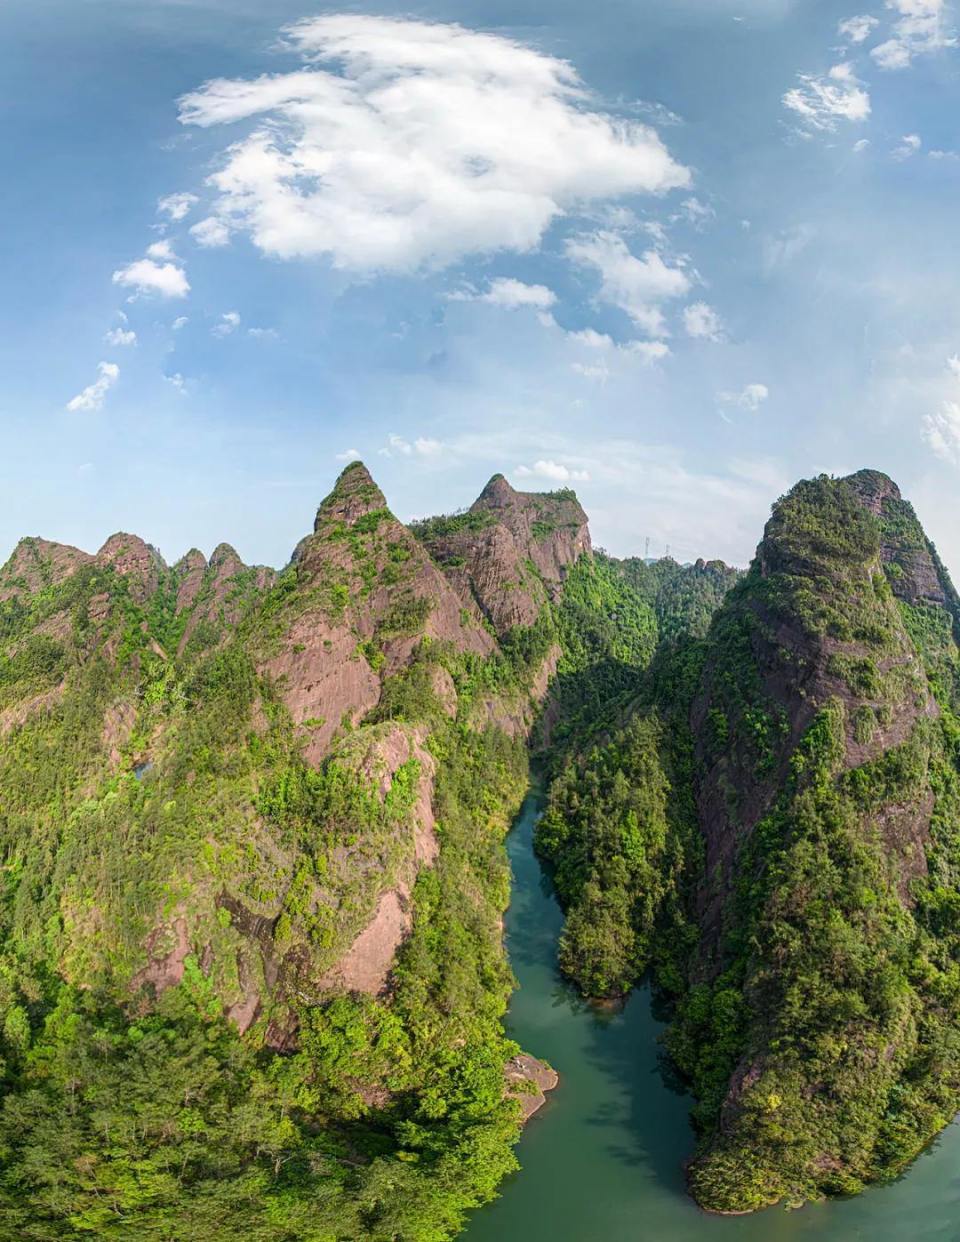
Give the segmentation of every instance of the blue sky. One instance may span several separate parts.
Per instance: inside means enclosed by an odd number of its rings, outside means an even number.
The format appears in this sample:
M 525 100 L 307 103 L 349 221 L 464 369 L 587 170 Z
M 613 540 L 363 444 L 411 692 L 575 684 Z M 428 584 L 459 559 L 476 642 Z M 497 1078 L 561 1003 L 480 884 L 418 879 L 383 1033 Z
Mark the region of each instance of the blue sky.
M 402 519 L 466 505 L 497 469 L 522 488 L 577 487 L 599 543 L 620 554 L 645 550 L 748 561 L 772 501 L 799 476 L 871 466 L 891 472 L 911 498 L 955 573 L 960 571 L 960 252 L 955 242 L 960 165 L 960 50 L 945 0 L 625 0 L 324 5 L 246 0 L 6 0 L 0 18 L 0 238 L 3 455 L 0 459 L 0 558 L 26 533 L 95 548 L 117 528 L 137 531 L 173 560 L 188 548 L 232 541 L 246 560 L 282 564 L 349 455 L 363 456 Z

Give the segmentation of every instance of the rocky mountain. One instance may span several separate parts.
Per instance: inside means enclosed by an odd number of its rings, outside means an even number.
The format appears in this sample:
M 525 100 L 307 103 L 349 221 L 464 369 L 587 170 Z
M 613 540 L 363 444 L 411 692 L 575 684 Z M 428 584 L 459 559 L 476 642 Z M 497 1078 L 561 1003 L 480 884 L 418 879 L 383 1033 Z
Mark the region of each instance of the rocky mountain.
M 574 493 L 567 489 L 548 494 L 518 492 L 500 474 L 493 476 L 472 506 L 463 513 L 416 523 L 412 529 L 446 573 L 466 607 L 478 609 L 501 638 L 516 626 L 529 627 L 535 623 L 548 599 L 558 600 L 566 574 L 591 549 L 587 518 Z
M 0 1001 L 5 1099 L 0 1128 L 10 1178 L 0 1184 L 0 1234 L 35 1238 L 81 1236 L 426 1238 L 451 1236 L 467 1207 L 486 1198 L 511 1166 L 520 1116 L 529 1113 L 517 1065 L 538 1085 L 551 1075 L 504 1038 L 500 1020 L 511 985 L 500 936 L 508 882 L 502 839 L 525 786 L 526 740 L 559 655 L 551 609 L 559 605 L 564 577 L 590 545 L 582 512 L 572 496 L 523 496 L 495 480 L 476 503 L 478 546 L 460 540 L 475 581 L 396 520 L 364 466 L 346 468 L 283 572 L 245 566 L 230 545 L 188 554 L 173 567 L 136 535 L 115 534 L 95 556 L 37 539 L 23 540 L 0 574 Z M 518 631 L 501 605 L 522 578 L 523 620 Z
M 668 1050 L 696 1096 L 690 1190 L 706 1209 L 728 1213 L 848 1192 L 898 1173 L 955 1112 L 960 1101 L 960 601 L 933 546 L 892 480 L 875 472 L 803 481 L 777 502 L 747 574 L 713 562 L 618 560 L 591 546 L 586 517 L 573 492 L 520 493 L 498 474 L 469 509 L 403 526 L 362 464 L 346 468 L 282 572 L 245 566 L 229 544 L 169 565 L 141 538 L 118 533 L 95 555 L 35 538 L 21 541 L 0 575 L 0 1234 L 12 1237 L 450 1239 L 512 1168 L 518 1128 L 556 1076 L 504 1036 L 502 1018 L 512 982 L 501 939 L 510 883 L 503 842 L 536 752 L 549 787 L 536 839 L 567 913 L 559 963 L 589 996 L 617 1000 L 649 972 L 671 1014 Z
M 777 503 L 749 572 L 726 592 L 703 639 L 691 624 L 683 637 L 660 647 L 632 703 L 590 746 L 580 746 L 554 777 L 537 847 L 553 864 L 568 917 L 560 948 L 563 968 L 592 995 L 621 996 L 648 968 L 674 1008 L 669 1050 L 697 1097 L 694 1119 L 700 1138 L 689 1172 L 691 1190 L 704 1208 L 729 1213 L 856 1190 L 897 1174 L 954 1114 L 960 1101 L 958 930 L 953 918 L 959 869 L 957 595 L 932 544 L 891 479 L 865 470 L 849 478 L 804 480 Z

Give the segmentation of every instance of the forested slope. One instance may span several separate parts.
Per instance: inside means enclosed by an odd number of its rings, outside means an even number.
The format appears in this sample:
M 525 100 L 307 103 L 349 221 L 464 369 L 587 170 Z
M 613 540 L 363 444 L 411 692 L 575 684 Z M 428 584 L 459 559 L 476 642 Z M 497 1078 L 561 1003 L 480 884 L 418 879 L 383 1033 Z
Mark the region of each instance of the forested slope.
M 527 626 L 495 628 L 469 592 L 459 592 L 419 541 L 395 519 L 364 467 L 348 467 L 283 573 L 246 568 L 226 544 L 209 561 L 193 551 L 172 569 L 141 539 L 118 534 L 95 556 L 39 540 L 23 540 L 0 575 L 0 996 L 4 1101 L 0 1117 L 0 1236 L 12 1238 L 247 1239 L 449 1238 L 459 1230 L 465 1209 L 488 1198 L 511 1167 L 521 1110 L 505 1087 L 504 1064 L 515 1051 L 500 1026 L 512 979 L 500 939 L 509 881 L 502 841 L 526 784 L 526 738 L 558 655 L 548 609 L 587 538 L 567 497 L 526 499 L 488 521 L 516 550 L 535 605 Z M 535 503 L 537 530 L 513 519 Z
M 660 646 L 629 707 L 594 745 L 576 747 L 553 783 L 538 838 L 568 909 L 560 962 L 587 993 L 621 995 L 648 969 L 676 1007 L 668 1046 L 697 1096 L 694 1119 L 701 1137 L 689 1177 L 696 1199 L 715 1211 L 747 1211 L 774 1202 L 856 1191 L 871 1181 L 895 1175 L 954 1114 L 960 1101 L 960 940 L 951 911 L 958 902 L 958 598 L 932 545 L 891 480 L 864 470 L 851 478 L 804 481 L 777 503 L 750 571 L 724 598 L 707 632 L 695 622 Z

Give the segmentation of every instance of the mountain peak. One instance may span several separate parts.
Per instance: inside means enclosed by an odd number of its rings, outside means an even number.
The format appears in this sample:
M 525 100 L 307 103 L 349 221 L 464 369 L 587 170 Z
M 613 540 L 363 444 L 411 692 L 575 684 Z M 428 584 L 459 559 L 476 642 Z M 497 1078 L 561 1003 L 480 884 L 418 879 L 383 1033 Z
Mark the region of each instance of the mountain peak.
M 230 563 L 243 569 L 244 566 L 242 561 L 235 549 L 229 543 L 221 542 L 216 548 L 211 555 L 209 563 L 210 567 L 214 569 L 220 569 L 225 563 Z
M 502 508 L 515 502 L 520 495 L 501 472 L 493 475 L 485 486 L 474 504 L 473 508 Z
M 331 492 L 322 503 L 318 511 L 314 527 L 315 533 L 329 520 L 342 521 L 351 524 L 368 513 L 387 508 L 387 503 L 384 495 L 373 479 L 365 465 L 360 460 L 350 463 L 340 474 Z
M 886 473 L 866 468 L 846 477 L 843 481 L 854 490 L 864 505 L 877 516 L 881 515 L 884 501 L 888 499 L 898 501 L 902 500 L 900 489 Z
M 52 581 L 59 582 L 67 578 L 83 565 L 88 563 L 94 558 L 77 548 L 36 537 L 25 537 L 20 540 L 6 564 L 0 568 L 0 601 L 21 593 L 30 594 Z
M 117 532 L 106 541 L 96 555 L 96 561 L 113 567 L 118 574 L 131 578 L 137 585 L 131 594 L 141 602 L 155 591 L 158 585 L 161 571 L 167 568 L 158 550 L 138 536 L 123 532 Z

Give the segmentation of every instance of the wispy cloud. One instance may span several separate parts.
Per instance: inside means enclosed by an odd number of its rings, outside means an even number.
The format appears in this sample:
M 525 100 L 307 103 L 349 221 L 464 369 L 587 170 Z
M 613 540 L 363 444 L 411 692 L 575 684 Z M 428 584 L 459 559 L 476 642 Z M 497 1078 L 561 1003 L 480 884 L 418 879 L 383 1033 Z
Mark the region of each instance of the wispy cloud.
M 798 74 L 800 85 L 787 91 L 782 100 L 785 107 L 794 113 L 808 130 L 833 132 L 840 121 L 863 122 L 869 117 L 871 109 L 869 94 L 856 77 L 852 66 L 846 61 L 832 67 L 825 76 Z
M 575 481 L 589 481 L 590 477 L 588 470 L 572 468 L 553 460 L 537 460 L 532 466 L 520 465 L 513 472 L 515 477 L 523 479 L 530 478 L 546 479 L 555 482 L 565 483 Z
M 879 24 L 878 18 L 871 15 L 860 15 L 841 21 L 838 27 L 838 33 L 854 44 L 863 44 Z
M 893 158 L 899 161 L 903 161 L 910 158 L 919 152 L 922 146 L 922 141 L 919 135 L 913 134 L 908 134 L 903 137 L 900 143 L 892 152 Z
M 723 333 L 723 324 L 717 312 L 705 302 L 699 301 L 686 307 L 683 314 L 685 330 L 689 337 L 716 342 L 722 339 Z
M 411 457 L 416 456 L 424 458 L 438 457 L 443 450 L 442 442 L 433 438 L 420 436 L 415 438 L 412 442 L 394 433 L 389 435 L 387 444 L 378 450 L 380 455 L 388 457 Z
M 241 317 L 239 313 L 235 311 L 230 311 L 221 315 L 220 321 L 212 328 L 212 335 L 221 339 L 233 334 L 239 327 L 241 323 Z
M 639 257 L 632 254 L 623 238 L 611 232 L 601 231 L 567 241 L 566 254 L 575 263 L 594 268 L 601 276 L 600 299 L 622 309 L 642 331 L 655 338 L 669 335 L 661 305 L 666 301 L 684 296 L 691 288 L 691 279 L 683 269 L 666 263 L 658 251 L 649 250 Z
M 195 194 L 187 192 L 182 192 L 169 195 L 159 200 L 157 206 L 158 212 L 173 222 L 178 222 L 184 219 L 199 200 Z
M 104 341 L 114 347 L 128 347 L 136 345 L 137 341 L 137 336 L 135 330 L 118 327 L 109 330 L 104 337 Z
M 957 395 L 945 399 L 934 413 L 923 416 L 922 434 L 925 441 L 937 457 L 956 466 L 960 466 L 960 357 L 954 356 L 947 360 L 947 368 L 952 387 Z
M 98 378 L 84 389 L 67 403 L 66 409 L 71 412 L 96 412 L 102 408 L 106 395 L 119 378 L 120 370 L 116 363 L 101 361 L 98 365 Z
M 757 412 L 769 397 L 769 389 L 765 384 L 753 382 L 746 385 L 741 391 L 723 391 L 717 394 L 718 401 L 723 405 L 734 406 L 753 413 Z

